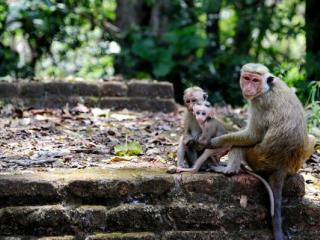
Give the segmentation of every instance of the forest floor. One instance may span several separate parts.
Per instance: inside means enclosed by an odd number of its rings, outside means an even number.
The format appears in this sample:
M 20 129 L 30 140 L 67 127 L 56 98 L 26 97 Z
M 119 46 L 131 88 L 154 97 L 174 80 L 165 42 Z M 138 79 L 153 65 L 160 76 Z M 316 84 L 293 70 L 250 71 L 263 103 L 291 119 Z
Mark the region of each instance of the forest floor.
M 0 176 L 20 172 L 41 172 L 59 168 L 74 168 L 81 169 L 93 167 L 104 168 L 166 168 L 171 165 L 175 165 L 176 151 L 179 139 L 183 130 L 183 107 L 179 107 L 176 112 L 167 114 L 161 113 L 123 111 L 111 111 L 107 109 L 89 108 L 81 104 L 74 108 L 52 109 L 21 109 L 8 104 L 1 109 L 0 125 L 1 129 L 0 136 Z M 305 179 L 308 192 L 316 199 L 320 199 L 320 154 L 316 152 L 306 163 L 300 171 Z M 230 129 L 236 130 L 245 125 L 246 112 L 240 109 L 232 109 L 228 107 L 216 108 L 217 115 L 225 124 Z M 134 145 L 138 148 L 138 155 L 122 154 L 117 150 L 127 146 L 132 141 L 139 142 Z

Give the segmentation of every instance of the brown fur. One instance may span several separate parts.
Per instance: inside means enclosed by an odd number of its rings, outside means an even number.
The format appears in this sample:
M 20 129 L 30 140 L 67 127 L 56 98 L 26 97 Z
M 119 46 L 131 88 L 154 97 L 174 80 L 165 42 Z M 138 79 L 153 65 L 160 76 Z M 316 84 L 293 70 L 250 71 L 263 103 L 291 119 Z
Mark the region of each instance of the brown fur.
M 226 131 L 223 125 L 220 121 L 213 117 L 205 122 L 203 126 L 200 126 L 202 131 L 202 132 L 199 138 L 199 143 L 206 145 L 210 140 L 212 138 L 226 134 Z
M 269 181 L 274 197 L 275 211 L 272 219 L 274 236 L 276 240 L 283 240 L 283 235 L 281 225 L 281 209 L 282 191 L 284 180 L 287 176 L 295 174 L 299 169 L 307 158 L 312 154 L 315 143 L 315 139 L 307 134 L 305 115 L 302 105 L 294 93 L 284 82 L 270 74 L 267 68 L 260 64 L 247 64 L 242 68 L 242 72 L 248 72 L 260 74 L 263 80 L 257 88 L 258 90 L 255 96 L 250 96 L 249 103 L 249 117 L 248 124 L 244 130 L 212 139 L 208 147 L 215 148 L 227 145 L 232 146 L 227 167 L 216 167 L 215 170 L 224 173 L 237 173 L 240 169 L 241 161 L 246 161 L 251 168 L 256 172 L 263 172 L 269 176 Z M 240 78 L 240 85 L 244 96 L 247 96 L 244 88 L 245 82 Z
M 228 147 L 221 147 L 223 148 L 213 149 L 205 149 L 205 151 L 198 157 L 190 169 L 190 167 L 183 167 L 179 166 L 176 170 L 178 172 L 197 172 L 201 167 L 206 160 L 211 159 L 213 165 L 217 165 L 219 162 L 221 157 L 225 155 L 226 155 L 230 148 Z M 203 124 L 199 124 L 202 132 L 199 138 L 198 137 L 198 142 L 201 144 L 206 145 L 210 139 L 219 136 L 226 133 L 225 129 L 222 123 L 213 117 L 209 118 L 209 116 L 206 117 L 208 117 Z
M 285 168 L 287 173 L 291 175 L 297 172 L 307 158 L 312 154 L 313 148 L 313 140 L 308 138 L 304 111 L 300 102 L 294 93 L 285 83 L 279 79 L 272 84 L 271 90 L 249 102 L 249 120 L 246 129 L 235 133 L 228 134 L 212 140 L 212 143 L 216 148 L 228 144 L 239 147 L 246 146 L 246 154 L 245 157 L 248 164 L 254 171 L 261 171 L 271 173 L 280 168 Z

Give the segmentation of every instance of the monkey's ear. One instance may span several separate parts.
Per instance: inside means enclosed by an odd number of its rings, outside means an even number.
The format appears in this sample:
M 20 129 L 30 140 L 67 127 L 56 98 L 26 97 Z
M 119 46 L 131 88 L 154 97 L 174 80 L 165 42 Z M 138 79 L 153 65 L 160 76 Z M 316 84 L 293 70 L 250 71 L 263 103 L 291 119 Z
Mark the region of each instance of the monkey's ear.
M 272 76 L 268 76 L 267 79 L 267 84 L 269 85 L 274 81 L 274 77 Z
M 203 99 L 206 100 L 207 100 L 208 96 L 208 94 L 206 93 L 203 94 Z
M 211 118 L 214 118 L 215 114 L 215 110 L 212 106 L 209 113 L 209 117 Z

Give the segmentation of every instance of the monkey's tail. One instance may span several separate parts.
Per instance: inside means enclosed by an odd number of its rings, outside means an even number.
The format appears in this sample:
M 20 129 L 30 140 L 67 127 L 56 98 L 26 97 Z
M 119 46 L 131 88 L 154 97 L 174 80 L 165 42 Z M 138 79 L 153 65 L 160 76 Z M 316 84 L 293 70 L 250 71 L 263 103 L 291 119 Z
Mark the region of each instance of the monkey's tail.
M 261 181 L 265 187 L 267 191 L 269 196 L 270 206 L 270 212 L 272 218 L 274 215 L 274 197 L 273 192 L 268 182 L 262 177 L 249 170 L 244 166 L 242 166 L 243 170 L 250 175 L 254 176 L 255 177 Z

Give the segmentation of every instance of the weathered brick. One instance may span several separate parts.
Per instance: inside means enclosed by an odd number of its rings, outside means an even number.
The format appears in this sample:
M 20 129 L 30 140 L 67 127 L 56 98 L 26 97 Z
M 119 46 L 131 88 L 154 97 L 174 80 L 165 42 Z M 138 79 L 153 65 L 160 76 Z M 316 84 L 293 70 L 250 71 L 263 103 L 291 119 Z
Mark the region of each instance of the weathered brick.
M 76 199 L 76 200 L 86 204 L 90 203 L 99 204 L 112 204 L 117 203 L 123 201 L 128 201 L 129 193 L 133 191 L 134 187 L 130 181 L 124 179 L 124 180 L 119 179 L 113 180 L 105 179 L 107 180 L 100 180 L 94 179 L 92 180 L 78 180 L 72 181 L 65 186 L 64 191 L 67 197 L 71 199 Z
M 75 209 L 71 209 L 69 214 L 68 214 L 70 218 L 72 223 L 78 227 L 80 229 L 85 230 L 89 229 L 92 231 L 105 231 L 106 227 L 105 228 L 106 222 L 106 207 L 102 206 L 94 206 L 90 205 L 92 206 L 81 206 Z
M 38 83 L 28 82 L 26 83 L 21 83 L 20 86 L 20 96 L 25 97 L 42 97 L 45 95 L 44 88 L 44 84 L 42 83 Z
M 94 236 L 90 236 L 85 239 L 89 240 L 158 240 L 159 238 L 153 233 L 144 232 L 126 233 L 118 232 L 120 233 L 112 233 L 102 234 L 98 234 Z
M 238 230 L 245 229 L 256 229 L 267 228 L 267 220 L 269 212 L 268 212 L 267 208 L 260 205 L 245 208 L 233 205 L 227 205 L 223 207 L 218 204 L 189 203 L 187 207 L 186 207 L 185 203 L 179 202 L 168 205 L 167 209 L 167 215 L 174 223 L 176 229 L 183 230 L 187 230 L 191 229 L 196 230 L 218 230 L 222 226 L 228 229 Z
M 100 106 L 103 108 L 122 109 L 126 108 L 130 110 L 144 111 L 163 112 L 172 112 L 176 110 L 176 106 L 174 100 L 172 99 L 153 99 L 138 97 L 127 98 L 125 97 L 110 97 L 108 98 L 102 98 L 100 102 Z
M 0 232 L 5 235 L 12 234 L 12 233 L 24 235 L 47 235 L 66 233 L 72 233 L 72 227 L 67 213 L 65 208 L 59 205 L 47 206 L 37 206 L 15 207 L 8 207 L 0 209 Z
M 45 92 L 49 94 L 60 95 L 70 96 L 70 95 L 91 96 L 99 96 L 100 93 L 99 88 L 96 84 L 77 83 L 59 82 L 52 82 L 44 84 L 44 88 Z
M 118 207 L 113 208 L 108 211 L 106 215 L 106 221 L 108 224 L 108 231 L 123 231 L 124 228 L 127 231 L 148 231 L 152 230 L 157 231 L 160 229 L 163 230 L 167 230 L 172 228 L 166 220 L 165 222 L 163 209 L 161 206 L 157 206 L 145 204 L 134 204 L 136 205 L 128 204 L 123 204 Z
M 0 98 L 10 97 L 14 97 L 18 95 L 18 89 L 17 85 L 16 85 L 12 83 L 1 82 L 0 85 Z
M 114 82 L 107 82 L 102 84 L 101 87 L 101 96 L 119 97 L 122 97 L 127 95 L 128 89 L 127 85 L 125 83 L 121 82 L 117 82 L 113 81 Z
M 43 97 L 21 98 L 20 97 L 20 102 L 22 102 L 24 106 L 27 106 L 37 108 L 61 108 L 65 106 L 68 102 L 69 107 L 73 107 L 77 105 L 79 103 L 83 104 L 89 107 L 93 107 L 98 105 L 99 103 L 99 99 L 98 97 L 84 96 L 70 96 L 52 95 L 48 95 Z
M 2 177 L 4 179 L 0 179 L 0 206 L 13 205 L 23 205 L 32 203 L 33 204 L 40 204 L 57 203 L 60 199 L 60 195 L 58 194 L 58 190 L 52 183 L 48 181 L 44 181 L 40 179 L 36 180 L 18 179 L 12 178 L 14 179 L 6 179 Z
M 128 83 L 128 96 L 131 97 L 137 97 L 158 98 L 172 98 L 174 97 L 173 86 L 171 83 L 165 82 L 156 82 L 133 80 Z
M 219 230 L 217 231 L 175 231 L 165 232 L 162 237 L 161 240 L 178 240 L 176 239 L 183 240 L 213 240 L 211 239 L 222 240 L 224 239 L 229 240 L 246 240 L 250 239 L 255 240 L 272 240 L 273 238 L 271 231 L 264 230 L 252 231 L 247 231 L 243 230 L 239 231 L 233 231 L 233 228 L 232 230 L 224 231 Z

